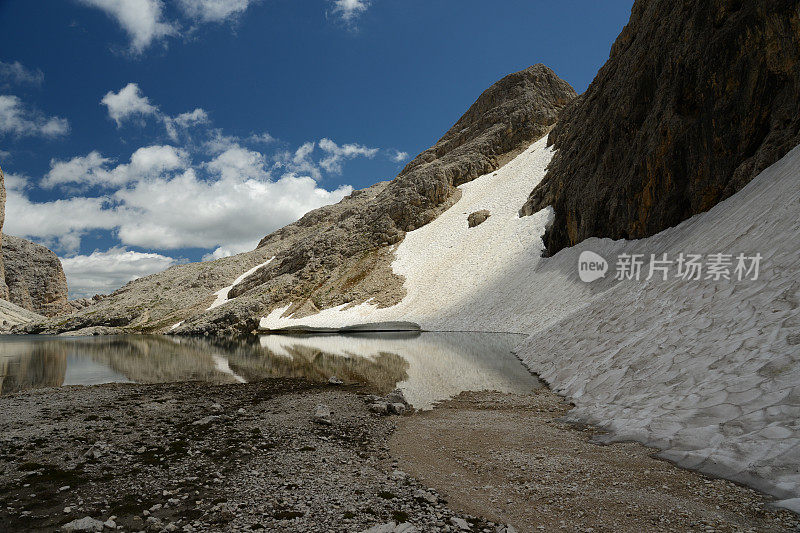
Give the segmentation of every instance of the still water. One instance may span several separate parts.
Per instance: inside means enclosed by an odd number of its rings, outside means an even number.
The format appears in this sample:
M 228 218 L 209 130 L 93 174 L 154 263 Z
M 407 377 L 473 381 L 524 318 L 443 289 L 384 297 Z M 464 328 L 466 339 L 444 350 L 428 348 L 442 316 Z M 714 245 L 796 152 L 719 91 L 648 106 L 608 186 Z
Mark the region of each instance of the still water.
M 519 335 L 474 333 L 425 333 L 326 335 L 272 335 L 241 341 L 155 336 L 64 337 L 44 336 L 0 336 L 0 394 L 8 394 L 29 388 L 121 382 L 150 383 L 182 381 L 205 381 L 211 383 L 250 382 L 272 377 L 300 377 L 315 381 L 326 381 L 333 375 L 347 382 L 369 383 L 383 393 L 399 387 L 413 406 L 420 409 L 430 408 L 433 403 L 456 395 L 463 391 L 488 390 L 523 393 L 542 386 L 539 380 L 528 371 L 510 351 L 523 337 Z

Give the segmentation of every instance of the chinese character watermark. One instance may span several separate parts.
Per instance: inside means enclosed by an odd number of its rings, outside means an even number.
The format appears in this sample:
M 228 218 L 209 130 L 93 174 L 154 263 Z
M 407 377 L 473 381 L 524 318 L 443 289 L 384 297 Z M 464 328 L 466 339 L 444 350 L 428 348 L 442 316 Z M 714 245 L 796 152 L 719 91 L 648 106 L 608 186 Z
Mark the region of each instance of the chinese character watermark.
M 631 254 L 623 253 L 618 255 L 615 264 L 616 272 L 614 279 L 619 281 L 640 280 L 648 281 L 654 278 L 659 280 L 666 281 L 671 278 L 677 278 L 688 281 L 707 280 L 720 282 L 729 281 L 758 280 L 762 257 L 759 252 L 754 255 L 722 253 L 698 254 L 681 252 L 675 258 L 670 258 L 667 253 L 658 254 L 649 254 L 649 262 L 646 254 Z M 600 255 L 591 251 L 585 251 L 580 254 L 578 269 L 580 279 L 588 283 L 604 277 L 609 267 L 608 262 Z

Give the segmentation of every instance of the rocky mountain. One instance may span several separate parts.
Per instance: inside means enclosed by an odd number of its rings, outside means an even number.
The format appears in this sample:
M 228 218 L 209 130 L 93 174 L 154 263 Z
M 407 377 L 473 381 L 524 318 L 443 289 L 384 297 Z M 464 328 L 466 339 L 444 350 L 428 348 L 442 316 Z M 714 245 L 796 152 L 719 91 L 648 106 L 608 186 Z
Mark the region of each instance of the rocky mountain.
M 551 254 L 593 236 L 633 239 L 651 235 L 712 207 L 745 186 L 752 178 L 800 142 L 800 3 L 796 0 L 746 1 L 736 0 L 636 0 L 629 22 L 612 46 L 609 58 L 585 93 L 569 105 L 550 137 L 556 152 L 547 175 L 531 195 L 521 213 L 530 215 L 549 205 L 555 209 L 555 221 L 544 240 Z
M 395 179 L 355 192 L 337 204 L 311 211 L 298 221 L 265 237 L 255 251 L 211 262 L 175 266 L 165 272 L 135 280 L 103 300 L 71 316 L 27 326 L 27 332 L 61 332 L 96 327 L 124 327 L 129 331 L 195 334 L 251 332 L 258 327 L 259 317 L 280 306 L 290 305 L 293 313 L 303 316 L 331 306 L 352 305 L 369 300 L 383 308 L 398 303 L 404 295 L 403 279 L 390 268 L 394 248 L 408 232 L 428 224 L 460 199 L 460 186 L 499 168 L 553 128 L 561 109 L 577 95 L 572 88 L 542 64 L 507 76 L 485 91 L 451 129 L 431 148 L 414 158 Z M 226 288 L 226 304 L 212 307 L 219 291 Z M 254 271 L 232 287 L 224 288 L 250 269 Z
M 14 310 L 5 313 L 0 310 L 0 319 L 6 322 L 5 326 L 28 322 L 41 316 L 51 317 L 71 313 L 77 308 L 68 302 L 67 280 L 60 261 L 55 253 L 44 247 L 21 238 L 2 234 L 6 195 L 3 172 L 0 167 L 0 298 L 15 305 L 7 308 Z M 17 307 L 32 312 L 24 315 L 25 320 L 20 320 L 23 315 L 18 312 Z
M 9 293 L 9 301 L 19 306 L 45 316 L 51 317 L 70 313 L 74 310 L 68 301 L 67 280 L 60 261 L 56 254 L 45 247 L 15 236 L 4 235 L 2 246 L 3 261 L 5 269 L 5 280 Z
M 2 232 L 5 216 L 5 212 L 6 192 L 4 184 L 4 174 L 2 168 L 0 168 L 0 299 L 8 300 L 8 288 L 5 282 L 5 278 L 4 267 L 2 259 Z

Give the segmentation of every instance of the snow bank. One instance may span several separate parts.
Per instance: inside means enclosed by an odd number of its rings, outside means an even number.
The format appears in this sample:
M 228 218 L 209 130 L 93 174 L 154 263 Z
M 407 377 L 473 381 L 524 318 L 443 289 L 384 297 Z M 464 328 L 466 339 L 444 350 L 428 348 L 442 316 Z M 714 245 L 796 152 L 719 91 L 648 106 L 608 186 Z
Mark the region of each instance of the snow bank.
M 785 499 L 800 496 L 800 244 L 800 147 L 796 148 L 732 197 L 711 209 L 655 236 L 637 241 L 588 240 L 545 261 L 539 266 L 543 276 L 555 272 L 577 272 L 577 257 L 583 249 L 595 251 L 611 262 L 619 253 L 666 254 L 674 259 L 680 253 L 760 253 L 763 257 L 757 281 L 686 281 L 674 278 L 646 282 L 605 280 L 596 282 L 601 292 L 589 296 L 581 309 L 537 328 L 517 351 L 525 363 L 559 392 L 566 394 L 576 406 L 570 416 L 608 428 L 615 440 L 634 439 L 662 449 L 662 456 L 685 466 L 743 482 Z M 800 499 L 783 503 L 800 513 Z M 549 290 L 545 285 L 535 284 L 528 291 Z M 582 284 L 571 273 L 571 285 Z
M 523 324 L 509 324 L 506 319 L 509 315 L 507 304 L 528 278 L 518 278 L 519 285 L 500 292 L 488 289 L 507 276 L 509 270 L 517 271 L 521 267 L 532 271 L 539 259 L 542 249 L 541 236 L 551 215 L 547 210 L 530 217 L 518 217 L 518 210 L 534 187 L 542 178 L 552 155 L 544 137 L 496 172 L 482 176 L 459 187 L 462 195 L 458 202 L 429 224 L 408 233 L 395 250 L 394 271 L 405 277 L 406 297 L 396 306 L 380 309 L 368 302 L 349 308 L 345 305 L 324 310 L 317 314 L 297 319 L 282 316 L 289 306 L 274 310 L 260 321 L 262 329 L 278 329 L 303 326 L 315 328 L 339 328 L 359 324 L 398 321 L 414 322 L 427 330 L 442 330 L 524 332 Z M 491 215 L 484 223 L 469 229 L 467 215 L 482 209 L 490 210 Z M 474 294 L 484 289 L 486 297 L 475 303 Z M 493 315 L 497 320 L 486 320 Z

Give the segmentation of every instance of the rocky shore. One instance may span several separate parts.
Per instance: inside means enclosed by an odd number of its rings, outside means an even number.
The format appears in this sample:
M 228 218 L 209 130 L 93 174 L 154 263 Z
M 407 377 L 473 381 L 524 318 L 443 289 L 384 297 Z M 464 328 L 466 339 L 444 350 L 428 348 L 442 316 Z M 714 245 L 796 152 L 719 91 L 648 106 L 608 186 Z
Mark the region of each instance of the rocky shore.
M 0 397 L 0 528 L 11 531 L 369 531 L 483 531 L 642 531 L 795 531 L 800 525 L 796 515 L 768 507 L 768 500 L 751 490 L 680 469 L 650 457 L 649 449 L 632 444 L 601 447 L 588 441 L 594 432 L 559 422 L 569 406 L 547 390 L 529 396 L 467 393 L 426 413 L 414 413 L 396 396 L 377 398 L 364 388 L 336 383 L 315 384 L 293 379 L 274 379 L 251 384 L 213 385 L 193 383 L 146 385 L 120 384 L 33 390 Z

